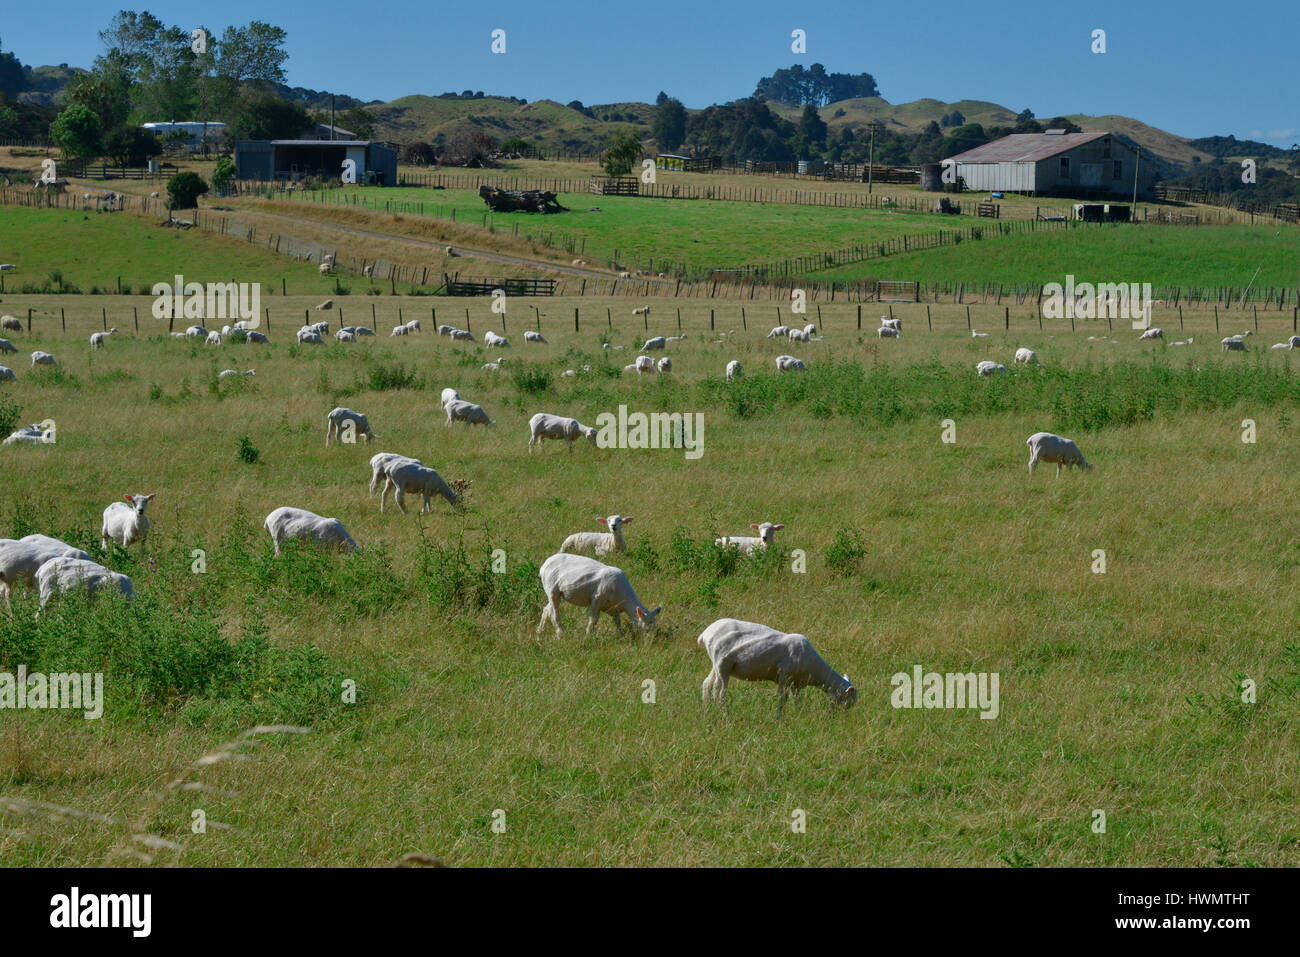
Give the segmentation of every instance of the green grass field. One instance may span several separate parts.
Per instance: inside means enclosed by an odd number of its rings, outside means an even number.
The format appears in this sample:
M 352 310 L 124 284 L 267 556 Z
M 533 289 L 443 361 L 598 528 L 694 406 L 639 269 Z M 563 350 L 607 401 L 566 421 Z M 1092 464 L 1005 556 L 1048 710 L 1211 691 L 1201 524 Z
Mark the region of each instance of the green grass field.
M 97 552 L 101 509 L 126 492 L 156 492 L 147 556 L 115 550 L 103 560 L 136 582 L 135 606 L 65 604 L 36 623 L 26 594 L 0 624 L 0 670 L 104 670 L 104 717 L 6 710 L 0 730 L 0 858 L 16 866 L 131 863 L 132 834 L 151 833 L 183 847 L 149 851 L 154 865 L 386 865 L 415 850 L 457 865 L 1296 865 L 1300 860 L 1295 724 L 1300 715 L 1300 649 L 1294 603 L 1300 557 L 1285 517 L 1297 509 L 1295 424 L 1300 385 L 1288 353 L 1260 349 L 1288 332 L 1276 318 L 1245 355 L 1219 353 L 1210 316 L 1188 315 L 1192 347 L 1086 341 L 1104 325 L 970 339 L 960 308 L 937 309 L 933 335 L 913 306 L 898 342 L 855 331 L 849 306 L 825 311 L 826 340 L 806 345 L 764 339 L 770 321 L 741 330 L 733 307 L 719 314 L 728 342 L 711 343 L 706 310 L 692 303 L 670 377 L 616 377 L 645 332 L 627 316 L 574 333 L 558 300 L 545 308 L 548 345 L 525 347 L 514 312 L 510 361 L 499 374 L 480 370 L 489 355 L 433 335 L 299 349 L 281 328 L 270 346 L 206 346 L 123 334 L 92 355 L 89 312 L 66 333 L 13 334 L 19 349 L 54 352 L 63 371 L 34 374 L 14 360 L 18 382 L 0 385 L 0 406 L 14 422 L 57 421 L 55 445 L 4 448 L 0 535 L 54 533 Z M 608 618 L 587 638 L 581 609 L 566 607 L 564 636 L 534 635 L 543 598 L 534 570 L 566 536 L 613 512 L 636 516 L 620 564 L 647 606 L 665 605 L 656 634 L 616 636 Z M 775 686 L 734 682 L 725 707 L 699 701 L 708 662 L 695 637 L 718 617 L 739 617 L 802 633 L 859 688 L 858 705 L 844 713 L 810 690 L 777 721 Z M 679 450 L 527 449 L 527 417 L 541 409 L 593 420 L 622 403 L 634 410 L 703 413 L 705 455 L 692 462 Z M 398 450 L 472 484 L 463 506 L 404 516 L 368 497 L 369 455 Z M 1000 714 L 891 708 L 891 675 L 913 669 L 1000 674 Z M 293 550 L 275 561 L 261 518 L 284 503 L 339 517 L 364 550 L 347 558 Z M 1025 437 L 1044 428 L 1076 438 L 1094 471 L 1028 475 Z M 733 568 L 709 542 L 765 519 L 786 524 L 770 554 Z M 338 403 L 367 413 L 380 438 L 373 446 L 323 446 L 325 412 Z M 448 385 L 487 408 L 497 427 L 444 429 L 437 393 Z M 219 749 L 255 723 L 309 726 L 309 735 L 271 735 L 238 764 Z M 974 362 L 1034 347 L 1044 366 L 979 380 Z M 807 374 L 775 376 L 771 359 L 784 351 L 805 357 Z M 236 830 L 190 831 L 195 809 Z M 215 383 L 216 370 L 256 368 L 251 381 Z M 650 333 L 675 333 L 675 320 L 657 312 Z M 741 381 L 722 381 L 728 359 L 745 364 Z M 243 437 L 260 453 L 251 465 L 236 454 Z M 180 775 L 210 790 L 165 790 Z M 795 809 L 807 813 L 807 833 L 791 832 Z M 1245 678 L 1257 683 L 1256 703 L 1242 703 Z M 344 681 L 356 682 L 357 703 L 343 704 Z M 488 308 L 473 303 L 480 337 Z

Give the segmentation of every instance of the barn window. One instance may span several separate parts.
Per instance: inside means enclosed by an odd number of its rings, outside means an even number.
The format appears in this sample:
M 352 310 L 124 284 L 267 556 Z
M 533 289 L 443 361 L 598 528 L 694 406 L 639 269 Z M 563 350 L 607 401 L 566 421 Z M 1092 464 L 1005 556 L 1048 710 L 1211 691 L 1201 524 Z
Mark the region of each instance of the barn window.
M 1122 166 L 1122 161 L 1116 159 L 1113 163 L 1113 179 L 1118 180 L 1123 179 Z
M 1063 177 L 1068 178 L 1070 174 L 1070 162 L 1069 157 L 1060 157 L 1060 175 Z

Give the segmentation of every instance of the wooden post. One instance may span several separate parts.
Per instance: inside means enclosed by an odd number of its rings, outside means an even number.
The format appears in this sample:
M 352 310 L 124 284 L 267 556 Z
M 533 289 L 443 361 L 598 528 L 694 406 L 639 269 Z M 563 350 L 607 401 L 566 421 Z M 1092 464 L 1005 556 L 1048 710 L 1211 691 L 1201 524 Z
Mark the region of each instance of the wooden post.
M 746 318 L 745 309 L 742 305 L 742 328 L 747 331 L 747 323 Z
M 677 307 L 677 323 L 679 332 L 681 332 L 682 326 L 681 320 L 680 307 Z
M 139 331 L 138 316 L 138 307 L 133 307 L 134 324 L 135 330 L 138 334 Z
M 575 332 L 579 332 L 579 308 L 575 306 L 574 313 L 574 324 Z
M 927 327 L 928 331 L 932 331 L 931 310 L 929 304 L 927 304 Z
M 466 315 L 466 331 L 472 331 L 471 326 L 470 313 L 467 307 L 465 311 Z
M 714 311 L 711 307 L 710 314 L 710 330 L 713 331 L 714 329 Z
M 27 330 L 30 335 L 31 330 L 31 326 L 32 308 L 28 307 L 27 324 Z
M 1179 315 L 1180 331 L 1183 329 L 1183 311 L 1181 305 L 1178 308 Z
M 862 308 L 861 304 L 858 304 L 857 309 L 857 329 L 860 331 L 862 327 Z
M 270 312 L 269 307 L 266 307 L 265 311 L 266 327 L 269 333 L 271 324 L 270 319 Z
M 1009 306 L 1004 306 L 1005 311 L 1004 324 L 1004 328 L 1009 332 Z
M 1219 324 L 1218 307 L 1217 302 L 1214 308 L 1215 312 L 1215 321 L 1216 335 L 1219 331 Z
M 107 331 L 106 307 L 101 307 L 102 319 L 103 327 L 104 331 Z
M 607 327 L 612 330 L 612 316 L 610 308 L 607 307 Z
M 65 311 L 63 307 L 60 308 L 61 316 L 62 330 L 66 333 L 66 320 Z
M 1253 305 L 1254 317 L 1255 331 L 1258 332 L 1258 307 Z
M 972 331 L 971 324 L 970 308 L 968 304 L 966 307 L 966 315 L 968 326 L 968 332 Z
M 287 295 L 286 279 L 282 276 L 282 296 Z

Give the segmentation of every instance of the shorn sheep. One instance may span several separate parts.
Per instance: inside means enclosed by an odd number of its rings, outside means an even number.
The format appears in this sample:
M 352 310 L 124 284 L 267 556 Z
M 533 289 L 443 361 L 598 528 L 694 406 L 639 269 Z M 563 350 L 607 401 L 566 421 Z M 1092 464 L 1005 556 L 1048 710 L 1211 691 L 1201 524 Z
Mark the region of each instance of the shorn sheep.
M 381 479 L 385 480 L 384 487 L 387 491 L 387 478 L 389 470 L 401 464 L 408 463 L 423 464 L 417 459 L 395 453 L 381 452 L 372 456 L 369 463 L 372 471 L 372 476 L 369 487 L 369 493 L 372 497 L 380 486 Z
M 1025 443 L 1032 449 L 1028 467 L 1031 475 L 1039 462 L 1056 463 L 1056 472 L 1058 479 L 1063 465 L 1071 469 L 1076 465 L 1085 470 L 1093 467 L 1084 458 L 1078 447 L 1073 441 L 1052 433 L 1041 432 L 1031 435 Z
M 440 404 L 445 408 L 448 402 L 461 399 L 461 397 L 457 390 L 450 388 L 445 388 L 441 391 Z
M 106 551 L 110 540 L 125 548 L 137 541 L 144 548 L 150 527 L 150 523 L 145 513 L 148 503 L 155 497 L 156 493 L 147 494 L 125 495 L 125 502 L 113 502 L 104 510 L 101 533 L 101 546 Z
M 338 519 L 322 517 L 306 510 L 292 507 L 280 507 L 271 512 L 264 521 L 264 526 L 272 538 L 276 557 L 280 556 L 283 543 L 289 540 L 312 542 L 331 549 L 343 551 L 354 551 L 359 548 Z
M 775 327 L 768 333 L 767 338 L 784 338 L 788 336 L 789 331 L 789 327 L 784 325 L 779 325 Z
M 510 344 L 507 338 L 496 334 L 490 330 L 485 332 L 483 342 L 486 347 L 507 348 L 511 348 Z
M 989 360 L 985 360 L 978 363 L 976 368 L 978 376 L 990 376 L 1007 372 L 1005 365 Z
M 15 431 L 3 440 L 2 445 L 23 444 L 52 444 L 56 442 L 54 429 L 43 429 L 40 424 L 31 424 Z M 5 378 L 1 374 L 0 379 Z
M 98 349 L 103 348 L 107 341 L 107 337 L 117 333 L 117 329 L 114 327 L 107 331 L 103 331 L 94 333 L 90 336 L 90 344 L 92 349 Z M 4 351 L 1 347 L 0 351 Z
M 656 369 L 659 374 L 667 374 L 672 372 L 672 362 L 670 358 L 666 356 L 660 358 L 656 364 Z
M 61 541 L 41 535 L 30 535 L 20 540 L 0 539 L 0 591 L 9 607 L 12 589 L 24 586 L 30 589 L 35 588 L 35 576 L 40 567 L 53 558 L 66 557 L 90 561 L 90 555 Z
M 616 552 L 626 552 L 626 543 L 622 535 L 622 527 L 633 520 L 632 516 L 611 515 L 606 518 L 597 518 L 596 521 L 606 526 L 607 532 L 580 532 L 569 535 L 563 542 L 560 549 L 560 553 L 583 554 L 592 554 L 599 557 Z
M 52 354 L 41 351 L 34 351 L 31 355 L 31 364 L 33 368 L 39 365 L 45 365 L 54 366 L 58 364 Z
M 900 338 L 901 334 L 899 330 L 888 326 L 882 326 L 877 331 L 878 338 Z
M 1144 331 L 1139 337 L 1139 341 L 1148 340 L 1163 339 L 1163 332 L 1162 328 L 1151 328 Z
M 17 353 L 18 351 L 16 347 L 10 340 L 4 338 L 0 338 L 0 354 L 9 353 Z
M 347 408 L 339 407 L 332 410 L 327 416 L 326 448 L 328 448 L 332 437 L 341 443 L 355 444 L 356 435 L 364 435 L 367 445 L 378 436 L 371 429 L 367 416 Z
M 445 498 L 450 505 L 456 505 L 459 500 L 458 496 L 434 469 L 426 467 L 416 461 L 407 461 L 388 468 L 385 486 L 381 498 L 381 512 L 383 512 L 386 497 L 390 487 L 395 490 L 394 499 L 401 512 L 406 513 L 405 500 L 405 493 L 419 493 L 422 497 L 421 514 L 431 511 L 431 497 L 436 494 Z
M 449 427 L 456 421 L 462 421 L 466 423 L 467 427 L 476 424 L 482 424 L 493 427 L 496 423 L 490 419 L 485 411 L 481 406 L 462 400 L 456 399 L 445 403 L 447 418 L 445 425 Z
M 742 377 L 743 370 L 740 362 L 736 360 L 728 361 L 725 371 L 725 376 L 727 381 Z
M 536 331 L 525 331 L 524 336 L 524 341 L 533 343 L 546 344 L 547 340 L 543 337 L 541 333 Z
M 19 332 L 23 331 L 23 326 L 20 320 L 12 316 L 7 315 L 0 318 L 0 329 Z
M 13 371 L 8 367 L 0 365 L 0 381 L 16 381 L 16 377 Z
M 530 434 L 528 445 L 530 451 L 535 447 L 540 447 L 543 441 L 547 439 L 564 441 L 569 452 L 573 451 L 572 446 L 575 439 L 586 438 L 594 447 L 598 434 L 597 429 L 582 425 L 576 418 L 569 418 L 548 413 L 540 412 L 531 417 L 529 422 Z
M 246 343 L 269 343 L 269 338 L 263 333 L 256 331 L 248 331 L 246 334 Z
M 1221 340 L 1221 347 L 1223 352 L 1232 351 L 1246 351 L 1246 343 L 1241 339 L 1234 337 L 1228 337 Z
M 1020 347 L 1016 351 L 1014 358 L 1015 364 L 1039 366 L 1040 363 L 1034 351 L 1024 347 Z
M 563 634 L 559 612 L 560 601 L 588 609 L 587 635 L 591 634 L 602 612 L 613 616 L 617 634 L 622 635 L 621 616 L 625 614 L 645 632 L 654 627 L 662 605 L 650 612 L 640 601 L 623 571 L 585 556 L 561 553 L 550 556 L 542 565 L 539 574 L 547 600 L 536 632 L 540 634 L 549 620 L 557 636 Z
M 758 537 L 748 536 L 725 536 L 715 539 L 715 546 L 723 548 L 735 546 L 743 557 L 754 554 L 757 550 L 768 548 L 774 541 L 775 531 L 783 529 L 785 524 L 775 524 L 768 522 L 751 524 L 752 529 L 759 532 Z
M 713 666 L 702 684 L 702 697 L 724 699 L 728 681 L 733 678 L 751 681 L 774 681 L 778 687 L 778 717 L 782 711 L 788 691 L 798 692 L 809 686 L 822 688 L 837 705 L 851 708 L 858 695 L 847 675 L 835 672 L 816 651 L 807 637 L 801 634 L 787 634 L 758 623 L 727 618 L 715 621 L 698 637 L 697 642 L 708 655 Z
M 244 371 L 240 371 L 235 369 L 226 369 L 218 373 L 218 379 L 222 379 L 234 377 L 248 377 L 255 376 L 256 372 L 252 369 Z
M 661 350 L 666 348 L 667 340 L 664 336 L 648 338 L 646 342 L 642 347 L 640 351 L 644 352 L 654 350 Z
M 66 557 L 57 557 L 45 562 L 36 573 L 36 583 L 40 599 L 40 607 L 43 611 L 54 596 L 83 588 L 91 598 L 103 590 L 118 591 L 128 602 L 134 598 L 134 586 L 129 577 L 112 571 L 90 560 Z
M 795 357 L 786 355 L 776 357 L 775 362 L 778 372 L 806 371 L 806 367 L 803 361 Z

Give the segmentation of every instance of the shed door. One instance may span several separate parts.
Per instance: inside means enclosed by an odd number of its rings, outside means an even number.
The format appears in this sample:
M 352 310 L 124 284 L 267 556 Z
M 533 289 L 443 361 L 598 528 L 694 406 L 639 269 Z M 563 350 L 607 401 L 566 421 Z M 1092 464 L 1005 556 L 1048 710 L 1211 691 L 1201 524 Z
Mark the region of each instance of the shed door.
M 1102 183 L 1104 165 L 1099 163 L 1085 163 L 1080 165 L 1080 174 L 1081 176 L 1080 185 L 1087 187 L 1100 187 Z

